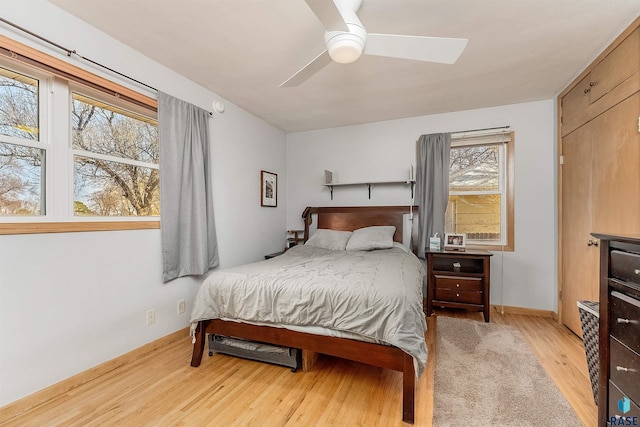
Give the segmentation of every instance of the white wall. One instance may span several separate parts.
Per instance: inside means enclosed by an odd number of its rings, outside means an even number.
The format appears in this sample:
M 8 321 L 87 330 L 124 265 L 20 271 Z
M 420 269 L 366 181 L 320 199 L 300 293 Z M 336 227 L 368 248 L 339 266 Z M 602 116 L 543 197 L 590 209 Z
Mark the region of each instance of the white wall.
M 333 202 L 322 182 L 324 169 L 334 170 L 338 180 L 383 179 L 405 179 L 409 165 L 415 162 L 415 141 L 420 134 L 508 125 L 516 132 L 516 252 L 493 256 L 492 303 L 555 310 L 556 305 L 555 228 L 555 120 L 553 100 L 293 134 L 287 135 L 223 99 L 228 109 L 212 119 L 212 144 L 215 211 L 222 268 L 257 260 L 283 247 L 286 228 L 302 228 L 301 213 L 305 206 L 389 204 L 408 204 L 408 188 L 376 187 L 370 201 L 364 188 L 337 189 Z M 176 315 L 176 300 L 186 298 L 188 310 L 201 278 L 185 278 L 161 284 L 160 230 L 126 231 L 0 236 L 0 406 L 187 326 L 189 315 Z M 209 110 L 213 101 L 221 97 L 189 81 L 69 15 L 44 0 L 24 0 L 20 2 L 2 1 L 2 17 L 163 91 Z M 1 24 L 0 33 L 145 93 L 145 89 L 75 60 Z M 260 208 L 258 180 L 261 169 L 279 174 L 278 208 Z M 151 308 L 157 309 L 157 322 L 152 326 L 145 326 L 145 311 Z
M 288 182 L 287 229 L 302 228 L 301 212 L 307 206 L 380 205 L 410 204 L 410 192 L 408 187 L 373 187 L 370 201 L 366 187 L 335 188 L 332 202 L 327 188 L 322 186 L 324 169 L 333 170 L 335 182 L 407 179 L 409 165 L 415 164 L 415 142 L 421 134 L 478 129 L 510 125 L 515 134 L 515 252 L 496 252 L 492 258 L 491 299 L 492 304 L 556 311 L 557 302 L 556 245 L 556 141 L 554 100 L 542 101 L 475 110 L 449 113 L 291 134 L 287 135 L 287 178 Z
M 156 230 L 124 231 L 0 236 L 0 407 L 117 356 L 187 326 L 191 303 L 201 278 L 182 278 L 163 285 L 161 278 L 160 230 Z M 214 202 L 221 266 L 226 267 L 262 259 L 263 255 L 281 249 L 285 244 L 286 180 L 284 133 L 223 99 L 227 109 L 212 119 L 212 141 Z M 162 91 L 212 111 L 212 102 L 220 97 L 154 62 L 43 0 L 27 0 L 18 2 L 2 1 L 2 17 Z M 0 23 L 0 33 L 152 96 L 154 93 L 61 53 Z M 279 174 L 280 194 L 277 208 L 260 208 L 259 203 L 260 191 L 258 183 L 261 169 Z M 145 312 L 152 308 L 156 310 L 156 323 L 150 327 L 145 325 Z M 187 300 L 187 314 L 178 315 L 176 309 L 177 299 Z

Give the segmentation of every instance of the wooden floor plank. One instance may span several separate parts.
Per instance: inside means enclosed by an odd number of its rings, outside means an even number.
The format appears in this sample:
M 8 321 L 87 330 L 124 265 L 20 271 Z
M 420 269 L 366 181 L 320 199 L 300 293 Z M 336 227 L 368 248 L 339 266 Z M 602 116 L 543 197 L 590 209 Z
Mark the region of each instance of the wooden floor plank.
M 401 373 L 321 355 L 309 372 L 292 372 L 287 368 L 217 354 L 212 357 L 205 356 L 199 368 L 190 367 L 191 341 L 187 338 L 168 344 L 48 400 L 42 404 L 12 418 L 0 421 L 1 426 L 41 426 L 45 425 L 90 426 L 114 425 L 149 426 L 167 425 L 178 426 L 340 426 L 347 425 L 378 426 L 407 426 L 401 420 L 402 409 L 401 388 Z M 551 318 L 494 312 L 491 317 L 493 323 L 513 325 L 521 331 L 543 366 L 586 426 L 596 425 L 597 410 L 593 400 L 582 340 Z M 431 426 L 435 361 L 435 316 L 427 319 L 429 328 L 425 337 L 430 354 L 425 372 L 417 383 L 416 402 L 416 426 Z M 481 320 L 481 314 L 448 309 L 438 311 L 437 315 Z

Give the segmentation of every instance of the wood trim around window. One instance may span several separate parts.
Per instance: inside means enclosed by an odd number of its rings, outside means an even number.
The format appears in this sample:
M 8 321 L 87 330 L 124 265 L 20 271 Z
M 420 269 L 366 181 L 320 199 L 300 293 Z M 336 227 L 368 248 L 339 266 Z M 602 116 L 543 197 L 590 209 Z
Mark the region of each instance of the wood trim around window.
M 109 231 L 130 230 L 160 229 L 160 221 L 108 221 L 100 222 L 96 221 L 90 222 L 59 222 L 17 223 L 0 223 L 0 235 L 31 234 L 54 233 L 81 232 Z
M 157 111 L 157 100 L 90 72 L 74 65 L 4 36 L 0 34 L 0 53 L 10 59 L 47 72 L 52 73 L 67 80 L 76 82 L 100 91 L 106 94 L 138 105 L 153 111 Z M 34 217 L 34 222 L 0 223 L 0 235 L 54 233 L 104 231 L 155 229 L 160 229 L 160 220 L 142 221 L 92 221 L 38 222 Z
M 42 70 L 48 72 L 53 73 L 63 78 L 87 85 L 115 97 L 127 100 L 136 104 L 144 106 L 157 112 L 157 100 L 90 72 L 67 62 L 44 53 L 2 35 L 0 35 L 0 52 L 11 59 Z M 10 52 L 2 52 L 3 49 Z

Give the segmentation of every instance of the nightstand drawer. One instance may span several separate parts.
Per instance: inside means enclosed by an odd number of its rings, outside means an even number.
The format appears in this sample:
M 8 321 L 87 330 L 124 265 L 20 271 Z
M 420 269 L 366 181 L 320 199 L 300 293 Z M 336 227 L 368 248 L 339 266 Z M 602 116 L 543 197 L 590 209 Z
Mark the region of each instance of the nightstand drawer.
M 638 332 L 640 329 L 640 300 L 613 290 L 610 297 L 610 314 L 611 318 L 610 335 L 616 338 L 622 343 L 640 355 L 640 335 Z
M 435 275 L 435 289 L 444 289 L 462 291 L 482 291 L 482 278 L 475 278 L 452 276 L 445 276 Z
M 457 303 L 477 304 L 481 304 L 483 303 L 482 299 L 483 291 L 460 291 L 452 289 L 447 289 L 435 288 L 435 300 L 439 300 Z
M 617 419 L 620 417 L 628 417 L 629 421 L 633 421 L 633 417 L 640 417 L 640 408 L 632 401 L 620 390 L 616 386 L 612 381 L 609 381 L 609 386 L 608 415 L 607 419 L 608 421 L 612 418 L 616 418 L 617 421 L 611 425 L 634 425 L 632 424 L 622 424 L 624 421 Z
M 626 281 L 640 284 L 640 255 L 632 253 L 615 250 L 611 250 L 611 259 L 610 264 L 611 276 Z
M 618 342 L 615 338 L 610 338 L 610 378 L 622 392 L 638 405 L 640 402 L 640 356 L 625 346 Z

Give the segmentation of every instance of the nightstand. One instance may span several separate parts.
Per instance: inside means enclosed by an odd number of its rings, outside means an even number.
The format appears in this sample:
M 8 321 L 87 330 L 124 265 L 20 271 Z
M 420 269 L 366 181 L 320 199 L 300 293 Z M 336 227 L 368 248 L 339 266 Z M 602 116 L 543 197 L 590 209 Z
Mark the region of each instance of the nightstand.
M 433 311 L 433 306 L 456 308 L 483 312 L 485 322 L 490 322 L 490 257 L 494 254 L 483 250 L 467 250 L 463 252 L 453 251 L 433 251 L 426 251 L 428 276 L 427 290 L 426 315 L 430 316 Z

